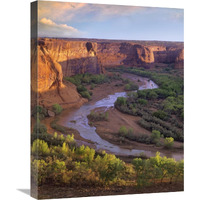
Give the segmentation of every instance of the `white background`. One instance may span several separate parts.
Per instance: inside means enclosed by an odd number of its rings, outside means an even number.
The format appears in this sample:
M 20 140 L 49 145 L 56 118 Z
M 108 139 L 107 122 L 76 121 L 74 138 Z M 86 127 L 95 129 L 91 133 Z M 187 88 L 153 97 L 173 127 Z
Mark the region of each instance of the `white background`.
M 18 190 L 21 189 L 30 189 L 30 136 L 30 51 L 30 0 L 5 0 L 1 2 L 0 13 L 1 17 L 0 32 L 0 48 L 1 52 L 0 63 L 0 112 L 1 116 L 0 125 L 0 180 L 0 198 L 5 200 L 8 199 L 22 200 L 33 199 L 26 194 Z M 118 0 L 98 0 L 88 1 L 79 0 L 79 2 L 102 3 L 132 5 L 144 6 L 185 8 L 185 192 L 133 195 L 98 197 L 88 197 L 82 199 L 101 199 L 105 200 L 110 199 L 122 199 L 146 200 L 191 199 L 195 200 L 200 198 L 199 192 L 200 188 L 199 179 L 199 156 L 200 132 L 199 127 L 200 121 L 199 112 L 200 114 L 199 105 L 199 72 L 200 65 L 199 61 L 200 57 L 199 44 L 200 30 L 200 20 L 198 0 Z M 72 0 L 70 2 L 77 2 Z

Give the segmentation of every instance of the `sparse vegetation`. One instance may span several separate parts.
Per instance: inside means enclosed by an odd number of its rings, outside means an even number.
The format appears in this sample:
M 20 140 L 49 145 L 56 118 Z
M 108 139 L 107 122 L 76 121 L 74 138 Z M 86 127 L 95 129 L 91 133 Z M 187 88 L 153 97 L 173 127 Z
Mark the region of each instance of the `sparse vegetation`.
M 119 130 L 119 134 L 122 136 L 126 137 L 128 133 L 128 131 L 126 127 L 125 126 L 121 126 Z
M 139 87 L 137 87 L 139 86 L 132 82 L 128 82 L 130 83 L 126 84 L 124 89 L 126 90 L 124 91 L 131 91 L 138 90 Z
M 137 93 L 129 93 L 127 97 L 119 97 L 115 103 L 115 107 L 122 112 L 128 114 L 136 116 L 140 116 L 142 118 L 139 122 L 139 125 L 146 129 L 150 131 L 157 130 L 165 137 L 170 137 L 174 138 L 174 140 L 183 142 L 183 118 L 184 114 L 183 107 L 183 79 L 180 77 L 176 77 L 172 75 L 162 74 L 156 72 L 148 71 L 143 69 L 129 68 L 120 67 L 111 70 L 114 71 L 131 73 L 149 78 L 156 82 L 159 86 L 159 88 L 155 89 L 138 90 Z
M 164 143 L 165 147 L 169 149 L 171 149 L 173 147 L 174 143 L 174 138 L 170 137 L 166 137 Z
M 61 105 L 57 104 L 54 104 L 52 107 L 52 108 L 55 113 L 56 114 L 60 114 L 62 112 L 63 108 L 62 109 Z
M 86 99 L 90 100 L 92 95 L 91 91 L 87 91 L 89 90 L 84 86 L 90 85 L 90 89 L 92 90 L 98 85 L 105 83 L 109 83 L 113 80 L 121 80 L 120 74 L 115 73 L 114 72 L 112 76 L 110 76 L 102 74 L 92 74 L 86 73 L 84 74 L 78 74 L 74 76 L 70 77 L 67 77 L 63 78 L 67 81 L 71 81 L 70 82 L 77 86 L 77 90 L 83 98 L 88 98 Z
M 42 106 L 38 105 L 37 106 L 36 105 L 32 111 L 32 115 L 35 119 L 38 118 L 41 120 L 48 116 L 47 109 Z
M 87 116 L 89 120 L 94 121 L 108 121 L 108 112 L 99 112 L 91 111 L 91 113 Z
M 80 93 L 83 98 L 87 98 L 89 101 L 91 98 L 91 96 L 89 92 L 87 91 L 82 91 L 84 92 L 80 92 Z

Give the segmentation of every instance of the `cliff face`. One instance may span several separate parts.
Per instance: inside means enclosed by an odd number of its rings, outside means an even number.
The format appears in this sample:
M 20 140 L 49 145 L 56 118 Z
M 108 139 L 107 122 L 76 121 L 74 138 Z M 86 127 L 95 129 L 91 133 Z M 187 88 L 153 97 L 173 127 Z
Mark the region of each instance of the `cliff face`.
M 130 44 L 129 52 L 125 60 L 123 60 L 122 64 L 136 66 L 149 66 L 154 62 L 154 58 L 153 51 L 149 48 L 139 44 L 134 44 L 132 45 Z M 124 43 L 122 43 L 121 48 L 121 52 L 126 52 L 127 45 Z
M 178 62 L 180 56 L 180 52 L 182 52 L 183 48 L 184 47 L 176 47 L 164 46 L 162 43 L 162 46 L 156 45 L 144 45 L 131 42 L 111 42 L 113 43 L 105 42 L 99 42 L 98 44 L 97 55 L 99 58 L 101 62 L 104 67 L 110 66 L 123 65 L 139 67 L 150 67 L 155 63 L 173 63 Z M 179 67 L 179 68 L 183 68 L 183 66 L 179 60 Z M 184 60 L 183 55 L 180 59 Z
M 179 50 L 179 51 L 175 61 L 175 68 L 179 69 L 183 68 L 184 62 L 184 49 L 183 49 Z
M 93 42 L 81 41 L 71 41 L 59 39 L 40 39 L 40 47 L 42 43 L 42 45 L 44 49 L 48 52 L 50 57 L 56 62 L 60 64 L 62 68 L 62 72 L 64 76 L 71 76 L 80 73 L 85 73 L 87 72 L 95 74 L 102 73 L 103 70 L 100 62 L 96 54 L 97 50 L 97 43 Z
M 75 86 L 68 81 L 67 84 L 63 84 L 63 76 L 62 67 L 54 58 L 51 53 L 42 41 L 39 41 L 38 45 L 32 46 L 31 71 L 32 78 L 31 81 L 32 104 L 32 108 L 37 104 L 41 105 L 47 108 L 51 108 L 52 104 L 59 103 L 64 108 L 81 105 L 86 101 L 78 94 Z M 38 62 L 38 65 L 34 64 Z

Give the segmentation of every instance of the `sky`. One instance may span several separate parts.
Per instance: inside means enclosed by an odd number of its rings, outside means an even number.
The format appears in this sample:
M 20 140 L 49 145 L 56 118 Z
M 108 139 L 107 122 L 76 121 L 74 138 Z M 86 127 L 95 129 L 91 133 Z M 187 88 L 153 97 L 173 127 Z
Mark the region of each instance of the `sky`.
M 39 37 L 86 38 L 109 39 L 136 40 L 149 40 L 172 41 L 184 41 L 184 9 L 164 8 L 125 6 L 98 4 L 75 3 L 44 1 L 39 1 L 38 6 L 38 33 Z

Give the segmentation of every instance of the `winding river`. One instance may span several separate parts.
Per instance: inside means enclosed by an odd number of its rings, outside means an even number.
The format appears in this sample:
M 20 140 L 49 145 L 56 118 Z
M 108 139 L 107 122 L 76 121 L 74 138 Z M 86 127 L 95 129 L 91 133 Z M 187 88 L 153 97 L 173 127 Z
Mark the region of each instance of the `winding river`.
M 127 96 L 126 92 L 119 92 L 108 96 L 98 101 L 94 104 L 87 103 L 82 106 L 77 110 L 71 113 L 66 122 L 65 121 L 65 126 L 70 127 L 79 131 L 80 135 L 84 138 L 93 142 L 94 142 L 95 146 L 96 146 L 96 150 L 104 150 L 113 154 L 121 156 L 137 156 L 141 154 L 141 153 L 144 154 L 149 157 L 154 156 L 155 156 L 155 152 L 143 150 L 132 149 L 132 150 L 119 147 L 119 146 L 112 144 L 107 141 L 103 139 L 97 134 L 96 129 L 95 127 L 91 127 L 88 123 L 88 120 L 87 115 L 89 115 L 91 111 L 92 110 L 96 108 L 105 108 L 105 110 L 114 107 L 114 103 L 117 99 L 119 97 L 125 97 Z M 152 80 L 148 80 L 147 78 L 136 76 L 138 77 L 131 77 L 130 75 L 130 79 L 134 79 L 139 78 L 143 84 L 139 87 L 139 90 L 150 89 L 158 88 L 158 84 L 157 86 Z M 174 159 L 179 160 L 183 159 L 183 155 L 179 153 L 173 153 L 165 155 L 168 157 L 176 158 Z M 165 156 L 162 152 L 160 156 Z

